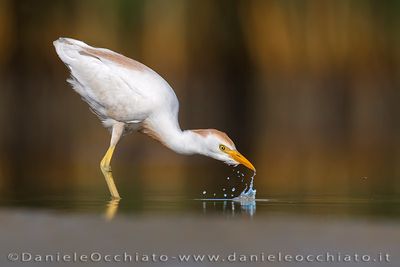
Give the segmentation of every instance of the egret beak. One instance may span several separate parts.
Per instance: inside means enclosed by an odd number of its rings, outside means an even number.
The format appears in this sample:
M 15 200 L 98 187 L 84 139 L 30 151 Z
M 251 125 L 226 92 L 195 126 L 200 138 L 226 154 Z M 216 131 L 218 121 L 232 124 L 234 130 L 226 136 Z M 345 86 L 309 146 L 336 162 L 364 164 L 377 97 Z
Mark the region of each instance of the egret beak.
M 256 170 L 255 168 L 250 161 L 245 158 L 242 154 L 235 150 L 232 150 L 227 152 L 231 157 L 233 159 L 237 162 L 244 165 L 245 166 L 250 169 L 254 171 Z

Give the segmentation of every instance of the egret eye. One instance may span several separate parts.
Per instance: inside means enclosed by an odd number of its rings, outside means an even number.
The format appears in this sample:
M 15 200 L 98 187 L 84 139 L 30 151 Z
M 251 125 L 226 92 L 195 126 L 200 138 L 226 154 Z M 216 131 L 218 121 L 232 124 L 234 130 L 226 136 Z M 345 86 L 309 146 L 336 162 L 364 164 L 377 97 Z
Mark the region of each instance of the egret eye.
M 220 145 L 219 147 L 221 151 L 225 151 L 226 149 L 227 148 L 223 145 Z

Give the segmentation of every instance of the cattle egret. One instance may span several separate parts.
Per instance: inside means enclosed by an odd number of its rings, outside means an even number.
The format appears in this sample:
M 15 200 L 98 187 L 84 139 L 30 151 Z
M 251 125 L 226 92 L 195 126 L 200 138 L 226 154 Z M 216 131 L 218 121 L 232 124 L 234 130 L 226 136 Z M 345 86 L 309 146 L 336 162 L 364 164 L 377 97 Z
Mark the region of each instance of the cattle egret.
M 105 178 L 112 197 L 116 200 L 120 198 L 112 175 L 110 163 L 115 148 L 122 135 L 134 131 L 144 133 L 174 151 L 181 154 L 201 154 L 224 162 L 230 165 L 242 164 L 255 172 L 254 166 L 242 155 L 237 151 L 233 142 L 225 133 L 214 129 L 181 130 L 178 120 L 179 103 L 176 94 L 167 82 L 157 73 L 143 64 L 108 49 L 92 47 L 81 41 L 68 38 L 59 38 L 54 43 L 57 54 L 70 70 L 71 78 L 67 80 L 75 91 L 87 102 L 91 109 L 100 119 L 105 127 L 111 130 L 111 139 L 109 147 L 100 163 L 101 170 Z

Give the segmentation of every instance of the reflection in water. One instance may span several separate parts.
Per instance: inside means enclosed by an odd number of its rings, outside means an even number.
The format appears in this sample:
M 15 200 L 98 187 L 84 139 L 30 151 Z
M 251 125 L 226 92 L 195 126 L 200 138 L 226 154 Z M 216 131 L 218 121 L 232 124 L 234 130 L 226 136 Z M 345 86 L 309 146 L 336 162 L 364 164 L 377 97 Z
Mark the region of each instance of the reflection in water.
M 234 199 L 230 200 L 222 199 L 211 199 L 207 200 L 203 200 L 202 205 L 203 210 L 203 214 L 206 214 L 208 212 L 208 208 L 214 212 L 217 208 L 222 202 L 222 212 L 226 214 L 227 213 L 228 213 L 234 216 L 234 215 L 243 214 L 243 213 L 251 217 L 255 216 L 256 208 L 256 202 L 255 200 L 251 201 L 237 201 Z
M 252 201 L 248 202 L 240 203 L 240 206 L 242 210 L 252 217 L 255 214 L 256 210 L 256 201 Z
M 96 214 L 107 220 L 117 219 L 117 213 L 130 216 L 170 214 L 196 214 L 201 213 L 205 217 L 223 216 L 243 218 L 261 219 L 265 216 L 272 216 L 284 214 L 292 214 L 308 216 L 349 217 L 382 218 L 399 221 L 400 217 L 400 196 L 394 195 L 360 197 L 348 196 L 284 196 L 265 198 L 259 197 L 254 201 L 241 202 L 230 199 L 194 199 L 182 197 L 159 195 L 141 199 L 133 194 L 127 194 L 123 201 L 113 200 L 104 201 L 103 195 L 96 193 L 85 192 L 81 194 L 39 195 L 27 194 L 14 197 L 6 197 L 0 194 L 0 211 L 5 209 L 26 210 L 32 210 L 55 211 L 65 213 L 75 213 Z
M 115 199 L 113 198 L 108 202 L 106 206 L 105 217 L 108 220 L 112 220 L 115 216 L 118 210 L 118 206 L 119 206 L 120 199 Z

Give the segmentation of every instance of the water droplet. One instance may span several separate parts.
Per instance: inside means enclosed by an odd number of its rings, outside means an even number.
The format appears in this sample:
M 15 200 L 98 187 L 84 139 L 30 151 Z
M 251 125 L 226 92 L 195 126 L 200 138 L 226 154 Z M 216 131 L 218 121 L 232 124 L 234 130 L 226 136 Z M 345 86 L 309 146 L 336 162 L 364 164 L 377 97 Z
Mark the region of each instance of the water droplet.
M 231 179 L 229 178 L 231 177 L 227 177 L 227 180 Z
M 224 194 L 225 199 L 227 196 L 227 194 Z
M 226 191 L 225 187 L 224 189 L 223 187 L 223 191 Z
M 231 191 L 233 192 L 237 189 L 234 188 L 233 187 Z
M 241 172 L 237 171 L 238 174 Z
M 231 194 L 231 198 L 232 197 L 235 195 Z
M 208 192 L 205 191 L 203 191 L 203 195 L 204 195 Z
M 244 177 L 244 174 L 242 172 L 241 176 Z
M 216 193 L 214 193 L 213 196 L 216 196 Z

